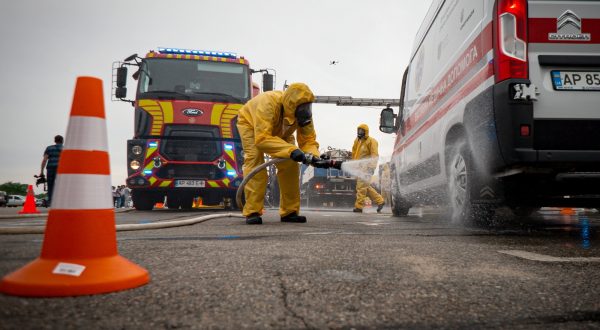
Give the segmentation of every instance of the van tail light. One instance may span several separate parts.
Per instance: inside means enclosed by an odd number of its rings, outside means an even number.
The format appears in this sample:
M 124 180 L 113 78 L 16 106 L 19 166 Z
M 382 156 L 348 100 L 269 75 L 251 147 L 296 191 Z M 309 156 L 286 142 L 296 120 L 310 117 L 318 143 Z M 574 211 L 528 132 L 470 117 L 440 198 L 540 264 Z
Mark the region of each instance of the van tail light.
M 527 22 L 527 0 L 497 0 L 496 14 L 494 20 L 495 62 L 495 80 L 498 82 L 511 78 L 524 79 L 528 79 L 528 74 L 527 45 L 528 41 Z

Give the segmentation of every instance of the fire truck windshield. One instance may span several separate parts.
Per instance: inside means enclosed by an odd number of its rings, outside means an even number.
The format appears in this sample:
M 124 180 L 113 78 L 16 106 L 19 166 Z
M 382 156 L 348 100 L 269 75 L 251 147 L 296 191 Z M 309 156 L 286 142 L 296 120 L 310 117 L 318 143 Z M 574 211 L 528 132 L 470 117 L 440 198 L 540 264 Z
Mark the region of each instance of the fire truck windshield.
M 224 62 L 219 62 L 173 59 L 155 58 L 144 60 L 138 88 L 139 98 L 167 97 L 177 99 L 210 101 L 215 102 L 231 102 L 242 103 L 250 99 L 249 76 L 247 65 Z

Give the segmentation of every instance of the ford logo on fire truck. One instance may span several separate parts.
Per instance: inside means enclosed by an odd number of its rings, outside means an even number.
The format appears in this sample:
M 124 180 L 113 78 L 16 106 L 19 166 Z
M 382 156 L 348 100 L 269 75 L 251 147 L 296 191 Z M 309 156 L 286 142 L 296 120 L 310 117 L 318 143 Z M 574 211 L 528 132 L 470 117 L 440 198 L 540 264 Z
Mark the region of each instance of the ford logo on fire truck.
M 202 110 L 198 109 L 188 108 L 188 109 L 181 110 L 185 116 L 192 117 L 200 116 L 204 114 L 204 113 Z

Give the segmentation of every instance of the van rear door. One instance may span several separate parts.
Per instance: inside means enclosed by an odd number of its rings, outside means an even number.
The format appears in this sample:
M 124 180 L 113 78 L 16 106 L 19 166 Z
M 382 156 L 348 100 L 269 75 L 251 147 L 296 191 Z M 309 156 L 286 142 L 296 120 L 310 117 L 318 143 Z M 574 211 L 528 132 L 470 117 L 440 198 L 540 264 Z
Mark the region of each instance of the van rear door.
M 600 127 L 600 1 L 568 1 L 528 0 L 528 37 L 529 79 L 539 90 L 538 101 L 534 103 L 534 148 L 539 149 L 556 149 L 579 150 L 600 149 L 597 135 Z M 559 142 L 549 136 L 576 131 L 576 136 L 568 137 L 571 141 Z

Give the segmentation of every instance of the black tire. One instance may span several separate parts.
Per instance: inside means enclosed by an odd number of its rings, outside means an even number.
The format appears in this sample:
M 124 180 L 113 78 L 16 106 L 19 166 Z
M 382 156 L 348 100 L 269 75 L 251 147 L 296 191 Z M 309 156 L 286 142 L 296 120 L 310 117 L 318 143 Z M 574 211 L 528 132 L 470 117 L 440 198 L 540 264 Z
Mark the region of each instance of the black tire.
M 477 173 L 471 159 L 471 155 L 467 143 L 461 143 L 449 146 L 449 160 L 447 164 L 448 186 L 448 194 L 449 202 L 452 213 L 452 220 L 455 221 L 482 226 L 486 226 L 490 225 L 495 210 L 495 206 L 484 204 L 474 204 L 471 197 L 472 185 L 476 180 Z
M 533 213 L 541 209 L 539 208 L 541 207 L 511 207 L 511 210 L 515 216 L 523 217 L 527 217 L 531 215 Z
M 133 192 L 132 190 L 132 199 L 134 207 L 137 210 L 144 211 L 148 211 L 153 209 L 155 203 L 154 200 L 151 195 L 147 193 L 142 191 L 138 191 L 134 190 Z
M 190 195 L 188 196 L 182 196 L 180 199 L 180 205 L 181 209 L 190 210 L 193 208 L 194 197 Z
M 390 197 L 391 202 L 391 206 L 392 212 L 394 217 L 400 217 L 407 216 L 409 212 L 411 205 L 401 196 L 400 191 L 399 184 L 397 181 L 397 177 L 394 171 L 390 174 L 392 175 L 391 198 Z
M 166 204 L 167 208 L 173 210 L 179 209 L 181 207 L 182 203 L 181 199 L 177 196 L 172 195 L 168 195 L 167 197 Z

